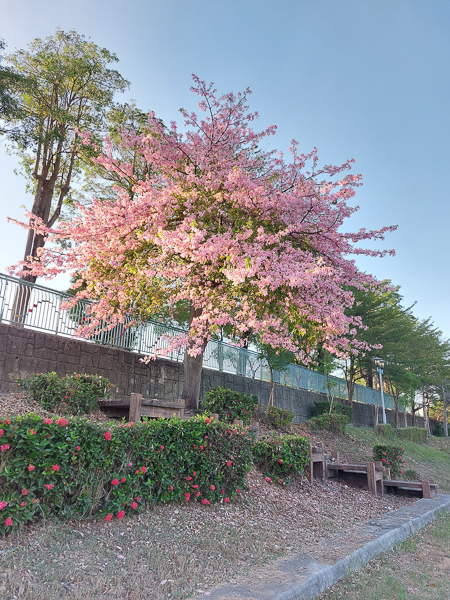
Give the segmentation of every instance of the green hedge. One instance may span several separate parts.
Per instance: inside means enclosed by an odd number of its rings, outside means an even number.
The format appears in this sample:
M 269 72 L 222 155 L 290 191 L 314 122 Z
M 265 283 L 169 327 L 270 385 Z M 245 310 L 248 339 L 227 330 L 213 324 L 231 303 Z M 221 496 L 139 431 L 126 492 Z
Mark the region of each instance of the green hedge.
M 353 408 L 338 401 L 334 401 L 332 408 L 332 414 L 338 414 L 346 416 L 349 420 L 349 423 L 353 421 Z M 315 401 L 314 408 L 313 417 L 318 417 L 324 414 L 329 414 L 329 401 Z
M 319 416 L 314 417 L 307 421 L 307 424 L 310 429 L 314 431 L 327 430 L 331 431 L 335 433 L 345 433 L 345 426 L 349 423 L 349 419 L 346 415 L 337 414 L 331 413 L 333 414 L 323 414 Z
M 267 424 L 277 429 L 289 426 L 294 418 L 294 414 L 292 412 L 273 406 L 267 407 L 267 413 L 265 419 L 264 419 Z
M 391 478 L 396 478 L 402 475 L 404 467 L 404 460 L 402 456 L 403 447 L 395 445 L 383 444 L 376 444 L 373 448 L 373 459 L 376 461 L 380 461 L 384 464 L 382 465 L 391 468 Z
M 304 473 L 304 471 L 309 461 L 309 449 L 310 445 L 308 437 L 287 435 L 275 437 L 265 437 L 255 443 L 253 449 L 254 462 L 265 475 L 269 476 L 279 483 L 287 483 L 292 476 Z
M 0 508 L 0 534 L 10 531 L 19 525 L 52 514 L 61 517 L 81 517 L 96 513 L 108 520 L 123 517 L 125 513 L 132 513 L 146 503 L 174 501 L 197 501 L 205 504 L 222 501 L 229 502 L 246 486 L 245 477 L 252 464 L 252 440 L 247 431 L 228 428 L 226 424 L 212 421 L 208 418 L 159 420 L 136 423 L 112 423 L 102 426 L 83 418 L 42 419 L 36 415 L 0 420 Z
M 251 394 L 245 394 L 234 391 L 234 390 L 218 387 L 208 391 L 201 403 L 202 410 L 210 414 L 215 413 L 219 415 L 219 420 L 230 423 L 235 419 L 242 420 L 245 426 L 249 424 L 254 406 L 258 404 L 258 400 L 256 396 Z
M 410 427 L 406 428 L 398 428 L 395 430 L 398 437 L 402 439 L 411 441 L 417 443 L 425 443 L 427 440 L 427 431 L 425 428 L 417 427 Z
M 88 414 L 98 408 L 98 399 L 109 396 L 113 385 L 109 380 L 99 375 L 94 375 L 74 373 L 60 378 L 56 372 L 33 374 L 23 381 L 19 378 L 15 379 L 18 385 L 26 390 L 28 398 L 39 403 L 50 411 L 63 404 L 65 412 L 75 415 Z

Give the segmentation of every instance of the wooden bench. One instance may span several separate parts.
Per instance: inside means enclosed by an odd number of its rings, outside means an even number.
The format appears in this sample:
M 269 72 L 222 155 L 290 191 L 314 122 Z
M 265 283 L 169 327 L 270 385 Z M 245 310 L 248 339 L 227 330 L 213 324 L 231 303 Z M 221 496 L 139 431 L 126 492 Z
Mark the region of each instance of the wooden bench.
M 335 462 L 339 460 L 339 453 L 336 451 L 327 451 L 323 443 L 322 444 L 315 446 L 310 445 L 309 464 L 307 474 L 308 478 L 311 483 L 314 479 L 318 479 L 324 482 L 328 479 L 328 470 L 330 462 Z
M 382 466 L 382 462 L 369 462 L 365 464 L 353 464 L 331 463 L 328 464 L 329 477 L 338 477 L 350 479 L 355 482 L 363 485 L 367 484 L 369 492 L 376 496 L 378 494 L 383 495 L 384 491 L 383 482 L 383 476 L 385 472 L 385 468 Z M 330 474 L 334 471 L 334 475 Z
M 154 399 L 144 399 L 141 394 L 132 393 L 130 399 L 116 400 L 111 401 L 105 400 L 99 403 L 101 409 L 107 416 L 116 417 L 128 417 L 129 422 L 139 422 L 144 415 L 150 418 L 165 418 L 169 419 L 175 416 L 184 419 L 188 419 L 193 416 L 190 411 L 185 411 L 185 401 L 180 399 L 173 401 Z
M 411 492 L 415 495 L 423 496 L 423 498 L 430 499 L 436 497 L 439 487 L 437 483 L 432 480 L 419 482 L 415 481 L 407 481 L 387 479 L 383 481 L 383 485 L 386 490 L 390 488 L 405 492 Z

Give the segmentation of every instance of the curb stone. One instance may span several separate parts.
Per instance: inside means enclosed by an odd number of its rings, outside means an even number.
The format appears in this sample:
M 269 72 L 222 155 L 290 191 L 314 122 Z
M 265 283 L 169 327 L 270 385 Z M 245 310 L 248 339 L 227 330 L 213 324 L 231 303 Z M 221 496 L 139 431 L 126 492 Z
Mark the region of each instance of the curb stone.
M 431 522 L 439 515 L 450 510 L 450 495 L 439 494 L 435 499 L 420 499 L 413 504 L 407 505 L 358 526 L 357 530 L 362 539 L 367 541 L 348 555 L 331 564 L 329 559 L 305 554 L 297 554 L 292 557 L 279 559 L 265 566 L 266 576 L 264 582 L 260 582 L 254 574 L 250 573 L 237 579 L 236 583 L 219 585 L 208 593 L 208 600 L 312 600 L 319 594 L 348 575 L 352 571 L 359 570 L 376 556 L 389 550 Z M 324 540 L 325 546 L 329 541 L 329 546 L 336 545 L 336 539 Z M 204 594 L 194 596 L 192 600 L 204 599 Z

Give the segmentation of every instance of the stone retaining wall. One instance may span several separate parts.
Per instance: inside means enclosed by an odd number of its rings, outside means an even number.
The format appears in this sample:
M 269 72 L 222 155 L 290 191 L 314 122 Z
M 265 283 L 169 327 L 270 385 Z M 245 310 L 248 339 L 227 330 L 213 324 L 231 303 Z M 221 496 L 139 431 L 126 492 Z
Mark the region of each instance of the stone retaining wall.
M 61 376 L 75 372 L 103 375 L 116 385 L 118 398 L 130 396 L 133 392 L 142 394 L 146 398 L 175 400 L 181 396 L 184 378 L 183 364 L 163 359 L 152 360 L 147 364 L 142 363 L 138 354 L 119 349 L 102 346 L 96 344 L 32 330 L 13 325 L 0 324 L 0 392 L 17 391 L 16 385 L 11 377 L 17 376 L 23 379 L 33 373 L 41 373 L 55 371 Z M 204 368 L 202 376 L 201 397 L 209 390 L 218 386 L 256 395 L 260 403 L 267 405 L 270 394 L 270 383 L 259 380 Z M 289 410 L 295 415 L 294 422 L 303 422 L 312 416 L 315 401 L 327 398 L 322 394 L 275 384 L 274 403 L 278 407 Z M 354 414 L 354 425 L 359 426 L 374 426 L 374 406 L 361 403 L 352 403 Z M 394 422 L 394 411 L 387 410 L 387 422 Z M 422 417 L 416 417 L 416 424 L 420 426 L 424 423 Z

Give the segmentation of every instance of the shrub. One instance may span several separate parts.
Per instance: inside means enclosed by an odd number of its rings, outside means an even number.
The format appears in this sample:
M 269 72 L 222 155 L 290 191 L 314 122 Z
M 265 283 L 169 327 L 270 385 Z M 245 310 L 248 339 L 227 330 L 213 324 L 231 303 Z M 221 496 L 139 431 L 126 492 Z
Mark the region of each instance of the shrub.
M 383 465 L 391 469 L 391 477 L 395 478 L 402 475 L 404 462 L 402 455 L 403 449 L 401 446 L 397 446 L 386 444 L 376 444 L 373 448 L 373 457 L 374 461 L 381 461 Z
M 314 431 L 323 430 L 328 430 L 335 433 L 345 433 L 345 426 L 349 423 L 349 419 L 346 415 L 335 414 L 323 414 L 319 416 L 311 418 L 307 423 L 310 429 Z
M 306 467 L 309 461 L 309 442 L 308 437 L 287 435 L 276 437 L 266 437 L 256 442 L 253 448 L 254 461 L 257 467 L 266 475 L 270 476 L 276 481 L 280 483 L 287 483 L 293 475 L 303 474 Z
M 375 428 L 375 433 L 379 436 L 389 439 L 392 439 L 396 437 L 396 428 L 393 424 L 387 423 L 385 424 L 378 424 Z
M 202 402 L 202 411 L 206 411 L 210 413 L 217 413 L 220 421 L 231 422 L 235 419 L 242 420 L 245 425 L 249 424 L 252 414 L 253 407 L 258 404 L 258 398 L 254 395 L 241 393 L 228 389 L 218 387 L 208 391 Z
M 420 477 L 418 473 L 413 469 L 407 469 L 403 474 L 402 476 L 404 479 L 412 481 L 413 480 L 420 480 Z
M 112 385 L 107 378 L 97 375 L 79 374 L 67 375 L 61 378 L 54 372 L 41 374 L 34 374 L 24 380 L 16 379 L 19 385 L 27 391 L 27 396 L 32 400 L 38 402 L 49 410 L 53 410 L 59 405 L 66 404 L 65 411 L 70 414 L 88 414 L 98 407 L 98 399 L 109 396 Z
M 110 515 L 120 519 L 125 513 L 132 513 L 146 503 L 174 501 L 195 501 L 205 503 L 233 500 L 240 490 L 245 488 L 245 476 L 251 466 L 253 441 L 245 431 L 230 430 L 226 424 L 200 418 L 188 420 L 174 419 L 132 423 L 113 423 L 99 425 L 80 417 L 69 419 L 43 419 L 34 414 L 0 421 L 0 481 L 2 485 L 0 504 L 0 533 L 5 533 L 23 523 L 36 520 L 44 515 L 54 515 L 61 518 L 82 517 L 97 513 L 104 517 Z
M 267 415 L 265 419 L 267 424 L 277 429 L 284 427 L 288 427 L 291 423 L 295 415 L 291 412 L 274 406 L 270 406 L 267 410 Z
M 398 437 L 402 439 L 408 440 L 417 443 L 425 443 L 427 440 L 427 431 L 425 428 L 415 427 L 410 427 L 406 428 L 397 428 L 396 431 Z
M 345 416 L 349 419 L 348 423 L 353 421 L 353 410 L 352 406 L 349 406 L 335 400 L 332 407 L 332 414 L 340 414 Z M 316 401 L 314 404 L 314 408 L 313 417 L 317 417 L 325 414 L 329 414 L 329 401 Z

